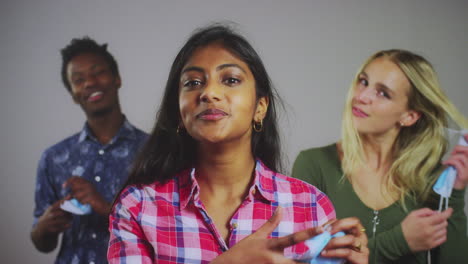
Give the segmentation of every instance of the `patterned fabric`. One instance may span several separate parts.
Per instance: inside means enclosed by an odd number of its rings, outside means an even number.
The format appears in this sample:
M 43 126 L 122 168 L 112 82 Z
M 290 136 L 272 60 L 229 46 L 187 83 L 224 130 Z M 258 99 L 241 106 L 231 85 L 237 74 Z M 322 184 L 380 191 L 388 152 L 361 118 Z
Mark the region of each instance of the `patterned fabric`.
M 33 226 L 37 224 L 38 219 L 45 211 L 51 205 L 56 201 L 65 197 L 71 191 L 61 186 L 70 176 L 80 176 L 93 183 L 98 192 L 110 203 L 118 191 L 124 183 L 128 175 L 129 166 L 139 148 L 147 137 L 145 133 L 131 125 L 126 119 L 123 125 L 111 141 L 106 146 L 98 142 L 86 124 L 81 132 L 74 135 L 45 150 L 40 160 L 37 173 L 35 197 L 34 221 Z M 71 228 L 64 231 L 60 250 L 55 263 L 107 263 L 106 255 L 109 237 L 107 219 L 93 212 L 89 215 L 80 216 L 74 215 Z
M 129 186 L 123 191 L 111 214 L 109 227 L 111 235 L 109 245 L 108 258 L 110 263 L 207 263 L 255 231 L 269 219 L 278 206 L 283 207 L 283 219 L 270 237 L 277 237 L 284 236 L 311 227 L 315 227 L 335 218 L 335 213 L 332 203 L 325 195 L 313 186 L 296 179 L 275 173 L 264 166 L 261 162 L 257 161 L 255 172 L 255 179 L 246 198 L 231 218 L 230 223 L 231 230 L 228 245 L 222 238 L 200 199 L 199 187 L 197 183 L 195 169 L 184 171 L 165 184 L 153 184 L 138 186 Z M 285 256 L 292 257 L 304 253 L 307 249 L 303 242 L 285 250 Z

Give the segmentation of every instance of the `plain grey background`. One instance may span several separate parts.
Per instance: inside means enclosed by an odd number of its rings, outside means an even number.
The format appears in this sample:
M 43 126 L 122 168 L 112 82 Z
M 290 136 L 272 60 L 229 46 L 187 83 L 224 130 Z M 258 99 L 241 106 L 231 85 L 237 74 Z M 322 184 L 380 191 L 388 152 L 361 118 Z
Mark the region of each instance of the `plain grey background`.
M 1 47 L 0 51 L 1 111 L 1 151 L 0 170 L 2 181 L 0 189 L 2 238 L 0 244 L 2 263 L 52 263 L 56 252 L 47 255 L 36 252 L 29 238 L 32 220 L 36 166 L 42 150 L 81 129 L 85 118 L 80 108 L 72 102 L 60 79 L 60 50 L 74 37 L 91 36 L 100 43 L 106 42 L 119 63 L 123 84 L 120 93 L 123 110 L 131 122 L 146 131 L 151 130 L 171 62 L 186 39 L 195 28 L 213 21 L 229 20 L 237 23 L 240 32 L 248 38 L 261 56 L 272 79 L 280 94 L 287 104 L 286 113 L 282 114 L 281 124 L 288 175 L 293 161 L 300 149 L 328 144 L 338 139 L 345 94 L 358 67 L 368 56 L 380 49 L 403 48 L 420 53 L 434 64 L 445 91 L 464 115 L 468 115 L 467 92 L 468 0 L 415 0 L 377 1 L 373 0 L 271 1 L 148 1 L 73 0 L 54 1 L 14 0 L 1 3 L 0 12 Z

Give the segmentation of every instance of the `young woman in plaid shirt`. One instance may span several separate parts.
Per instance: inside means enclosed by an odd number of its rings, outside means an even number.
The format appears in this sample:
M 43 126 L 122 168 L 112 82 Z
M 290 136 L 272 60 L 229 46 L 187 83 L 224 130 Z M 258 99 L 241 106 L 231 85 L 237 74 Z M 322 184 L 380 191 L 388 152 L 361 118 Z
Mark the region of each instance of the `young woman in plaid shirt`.
M 177 55 L 171 69 L 155 126 L 147 143 L 138 159 L 126 185 L 116 200 L 110 218 L 110 238 L 108 258 L 111 263 L 296 263 L 293 259 L 301 255 L 309 248 L 302 242 L 322 232 L 320 226 L 335 218 L 335 211 L 328 197 L 313 186 L 299 180 L 282 175 L 277 172 L 280 168 L 280 145 L 276 117 L 275 94 L 264 66 L 256 52 L 246 40 L 224 25 L 214 25 L 195 32 Z M 332 232 L 345 231 L 347 235 L 332 240 L 322 256 L 346 258 L 350 263 L 367 263 L 368 253 L 366 236 L 359 221 L 355 217 L 332 222 Z

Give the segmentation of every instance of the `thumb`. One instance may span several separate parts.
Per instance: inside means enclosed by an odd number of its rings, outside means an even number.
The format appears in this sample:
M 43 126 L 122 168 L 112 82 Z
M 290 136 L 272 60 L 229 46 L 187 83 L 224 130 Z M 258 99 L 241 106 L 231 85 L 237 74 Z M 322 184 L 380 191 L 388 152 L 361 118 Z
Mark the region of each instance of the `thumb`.
M 282 207 L 278 206 L 271 217 L 253 234 L 254 236 L 265 237 L 265 238 L 269 236 L 279 224 L 282 218 Z
M 452 208 L 449 208 L 445 210 L 446 211 L 441 212 L 445 219 L 446 219 L 450 218 L 451 214 L 452 216 L 453 210 Z

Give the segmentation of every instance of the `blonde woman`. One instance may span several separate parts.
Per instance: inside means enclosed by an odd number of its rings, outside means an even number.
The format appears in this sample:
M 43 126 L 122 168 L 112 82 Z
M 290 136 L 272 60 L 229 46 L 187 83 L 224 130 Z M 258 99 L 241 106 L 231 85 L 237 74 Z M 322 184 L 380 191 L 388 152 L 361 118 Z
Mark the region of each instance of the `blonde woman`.
M 329 196 L 335 206 L 338 218 L 358 215 L 369 237 L 370 263 L 426 263 L 431 257 L 432 263 L 468 263 L 467 219 L 464 213 L 464 191 L 468 181 L 468 147 L 457 146 L 447 160 L 441 164 L 442 157 L 447 150 L 446 128 L 450 119 L 462 128 L 468 128 L 467 119 L 459 113 L 440 88 L 435 71 L 429 62 L 421 56 L 402 50 L 385 50 L 372 55 L 359 70 L 351 86 L 345 107 L 342 128 L 342 140 L 336 144 L 302 151 L 295 160 L 292 175 L 315 185 Z M 450 208 L 441 213 L 437 212 L 437 198 L 431 187 L 443 169 L 443 164 L 457 167 L 458 174 L 449 204 Z

